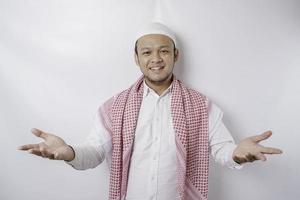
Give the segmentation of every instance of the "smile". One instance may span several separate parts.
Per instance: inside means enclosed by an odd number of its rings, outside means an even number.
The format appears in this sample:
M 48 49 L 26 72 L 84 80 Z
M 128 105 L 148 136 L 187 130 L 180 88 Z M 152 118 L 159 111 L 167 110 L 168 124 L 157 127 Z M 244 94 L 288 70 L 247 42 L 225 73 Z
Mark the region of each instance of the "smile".
M 148 69 L 155 71 L 156 71 L 160 70 L 164 68 L 164 66 L 159 66 L 155 67 L 151 67 Z

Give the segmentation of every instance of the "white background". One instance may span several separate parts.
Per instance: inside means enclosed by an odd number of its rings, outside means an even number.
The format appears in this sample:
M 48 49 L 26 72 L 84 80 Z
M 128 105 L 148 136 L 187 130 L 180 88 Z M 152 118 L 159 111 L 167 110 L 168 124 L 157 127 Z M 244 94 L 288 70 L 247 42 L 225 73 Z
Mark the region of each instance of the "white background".
M 220 1 L 188 0 L 130 0 L 126 1 L 106 0 L 65 1 L 61 0 L 0 0 L 0 200 L 7 200 L 80 200 L 84 199 L 95 200 L 107 200 L 108 186 L 108 172 L 106 163 L 92 170 L 77 171 L 60 161 L 50 161 L 16 150 L 20 144 L 41 142 L 30 133 L 32 126 L 59 135 L 71 144 L 80 144 L 85 138 L 93 124 L 93 116 L 100 103 L 131 84 L 141 75 L 133 60 L 133 38 L 141 24 L 160 19 L 177 33 L 181 55 L 180 60 L 176 65 L 176 75 L 188 85 L 204 93 L 223 109 L 225 123 L 235 139 L 239 141 L 243 138 L 271 129 L 275 134 L 262 144 L 280 148 L 285 152 L 279 156 L 269 156 L 267 162 L 259 162 L 248 164 L 240 171 L 223 168 L 211 161 L 209 195 L 210 200 L 299 200 L 300 172 L 299 146 L 300 113 L 300 2 L 296 0 L 224 0 Z

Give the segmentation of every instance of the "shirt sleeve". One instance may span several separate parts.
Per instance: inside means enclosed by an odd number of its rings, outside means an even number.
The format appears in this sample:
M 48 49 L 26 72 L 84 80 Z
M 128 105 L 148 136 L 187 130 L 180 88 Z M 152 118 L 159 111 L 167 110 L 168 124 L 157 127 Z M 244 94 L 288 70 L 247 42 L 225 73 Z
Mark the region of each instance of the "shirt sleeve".
M 102 120 L 99 112 L 97 112 L 94 118 L 94 125 L 90 133 L 87 137 L 82 145 L 74 146 L 71 147 L 74 149 L 75 154 L 75 158 L 71 161 L 66 163 L 70 165 L 74 168 L 79 170 L 83 170 L 87 169 L 94 168 L 100 164 L 106 159 L 104 158 L 109 158 L 109 154 L 111 153 L 112 144 L 111 143 L 111 139 L 110 135 L 108 131 L 105 127 Z
M 232 169 L 240 169 L 242 166 L 234 161 L 232 157 L 233 152 L 237 145 L 235 143 L 230 133 L 224 124 L 222 120 L 223 116 L 223 113 L 220 108 L 216 106 L 213 102 L 209 102 L 208 106 L 209 120 L 209 138 L 210 148 L 211 154 L 216 162 L 224 166 L 226 166 Z

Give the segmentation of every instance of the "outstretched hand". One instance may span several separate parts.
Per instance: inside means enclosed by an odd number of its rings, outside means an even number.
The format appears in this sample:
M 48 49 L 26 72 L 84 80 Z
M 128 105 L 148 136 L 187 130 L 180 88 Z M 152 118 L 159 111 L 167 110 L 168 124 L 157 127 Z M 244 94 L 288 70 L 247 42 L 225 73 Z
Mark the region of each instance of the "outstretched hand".
M 265 154 L 280 154 L 283 152 L 279 149 L 270 147 L 265 147 L 259 144 L 262 140 L 266 140 L 267 139 L 272 135 L 272 131 L 267 131 L 263 133 L 262 134 L 246 138 L 239 143 L 233 153 L 233 160 L 238 163 L 240 164 L 248 162 L 252 162 L 256 160 L 261 160 L 265 162 L 266 158 Z
M 45 141 L 37 144 L 29 144 L 23 145 L 18 148 L 20 150 L 28 151 L 30 153 L 46 158 L 57 160 L 61 160 L 70 161 L 74 159 L 75 155 L 74 151 L 73 150 L 70 146 L 66 144 L 64 140 L 57 136 L 49 133 L 44 132 L 41 130 L 35 128 L 30 131 L 34 134 L 34 135 L 43 139 Z

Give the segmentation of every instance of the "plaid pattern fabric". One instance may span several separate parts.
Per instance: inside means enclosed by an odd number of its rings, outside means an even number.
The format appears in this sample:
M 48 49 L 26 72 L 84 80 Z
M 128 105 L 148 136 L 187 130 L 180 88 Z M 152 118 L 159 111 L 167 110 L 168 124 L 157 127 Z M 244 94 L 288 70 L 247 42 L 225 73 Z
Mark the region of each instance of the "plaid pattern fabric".
M 197 91 L 187 88 L 178 80 L 174 78 L 171 91 L 172 95 L 171 100 L 171 108 L 174 127 L 176 135 L 178 183 L 178 190 L 181 200 L 189 200 L 198 199 L 203 200 L 207 199 L 208 191 L 208 171 L 209 161 L 208 120 L 207 101 L 205 97 Z M 104 103 L 100 110 L 100 114 L 104 120 L 106 129 L 107 127 L 112 137 L 112 155 L 110 173 L 109 200 L 120 200 L 126 195 L 127 183 L 130 160 L 134 138 L 135 130 L 137 123 L 140 108 L 143 96 L 143 81 L 144 77 L 141 77 L 132 87 L 120 93 L 115 97 Z

